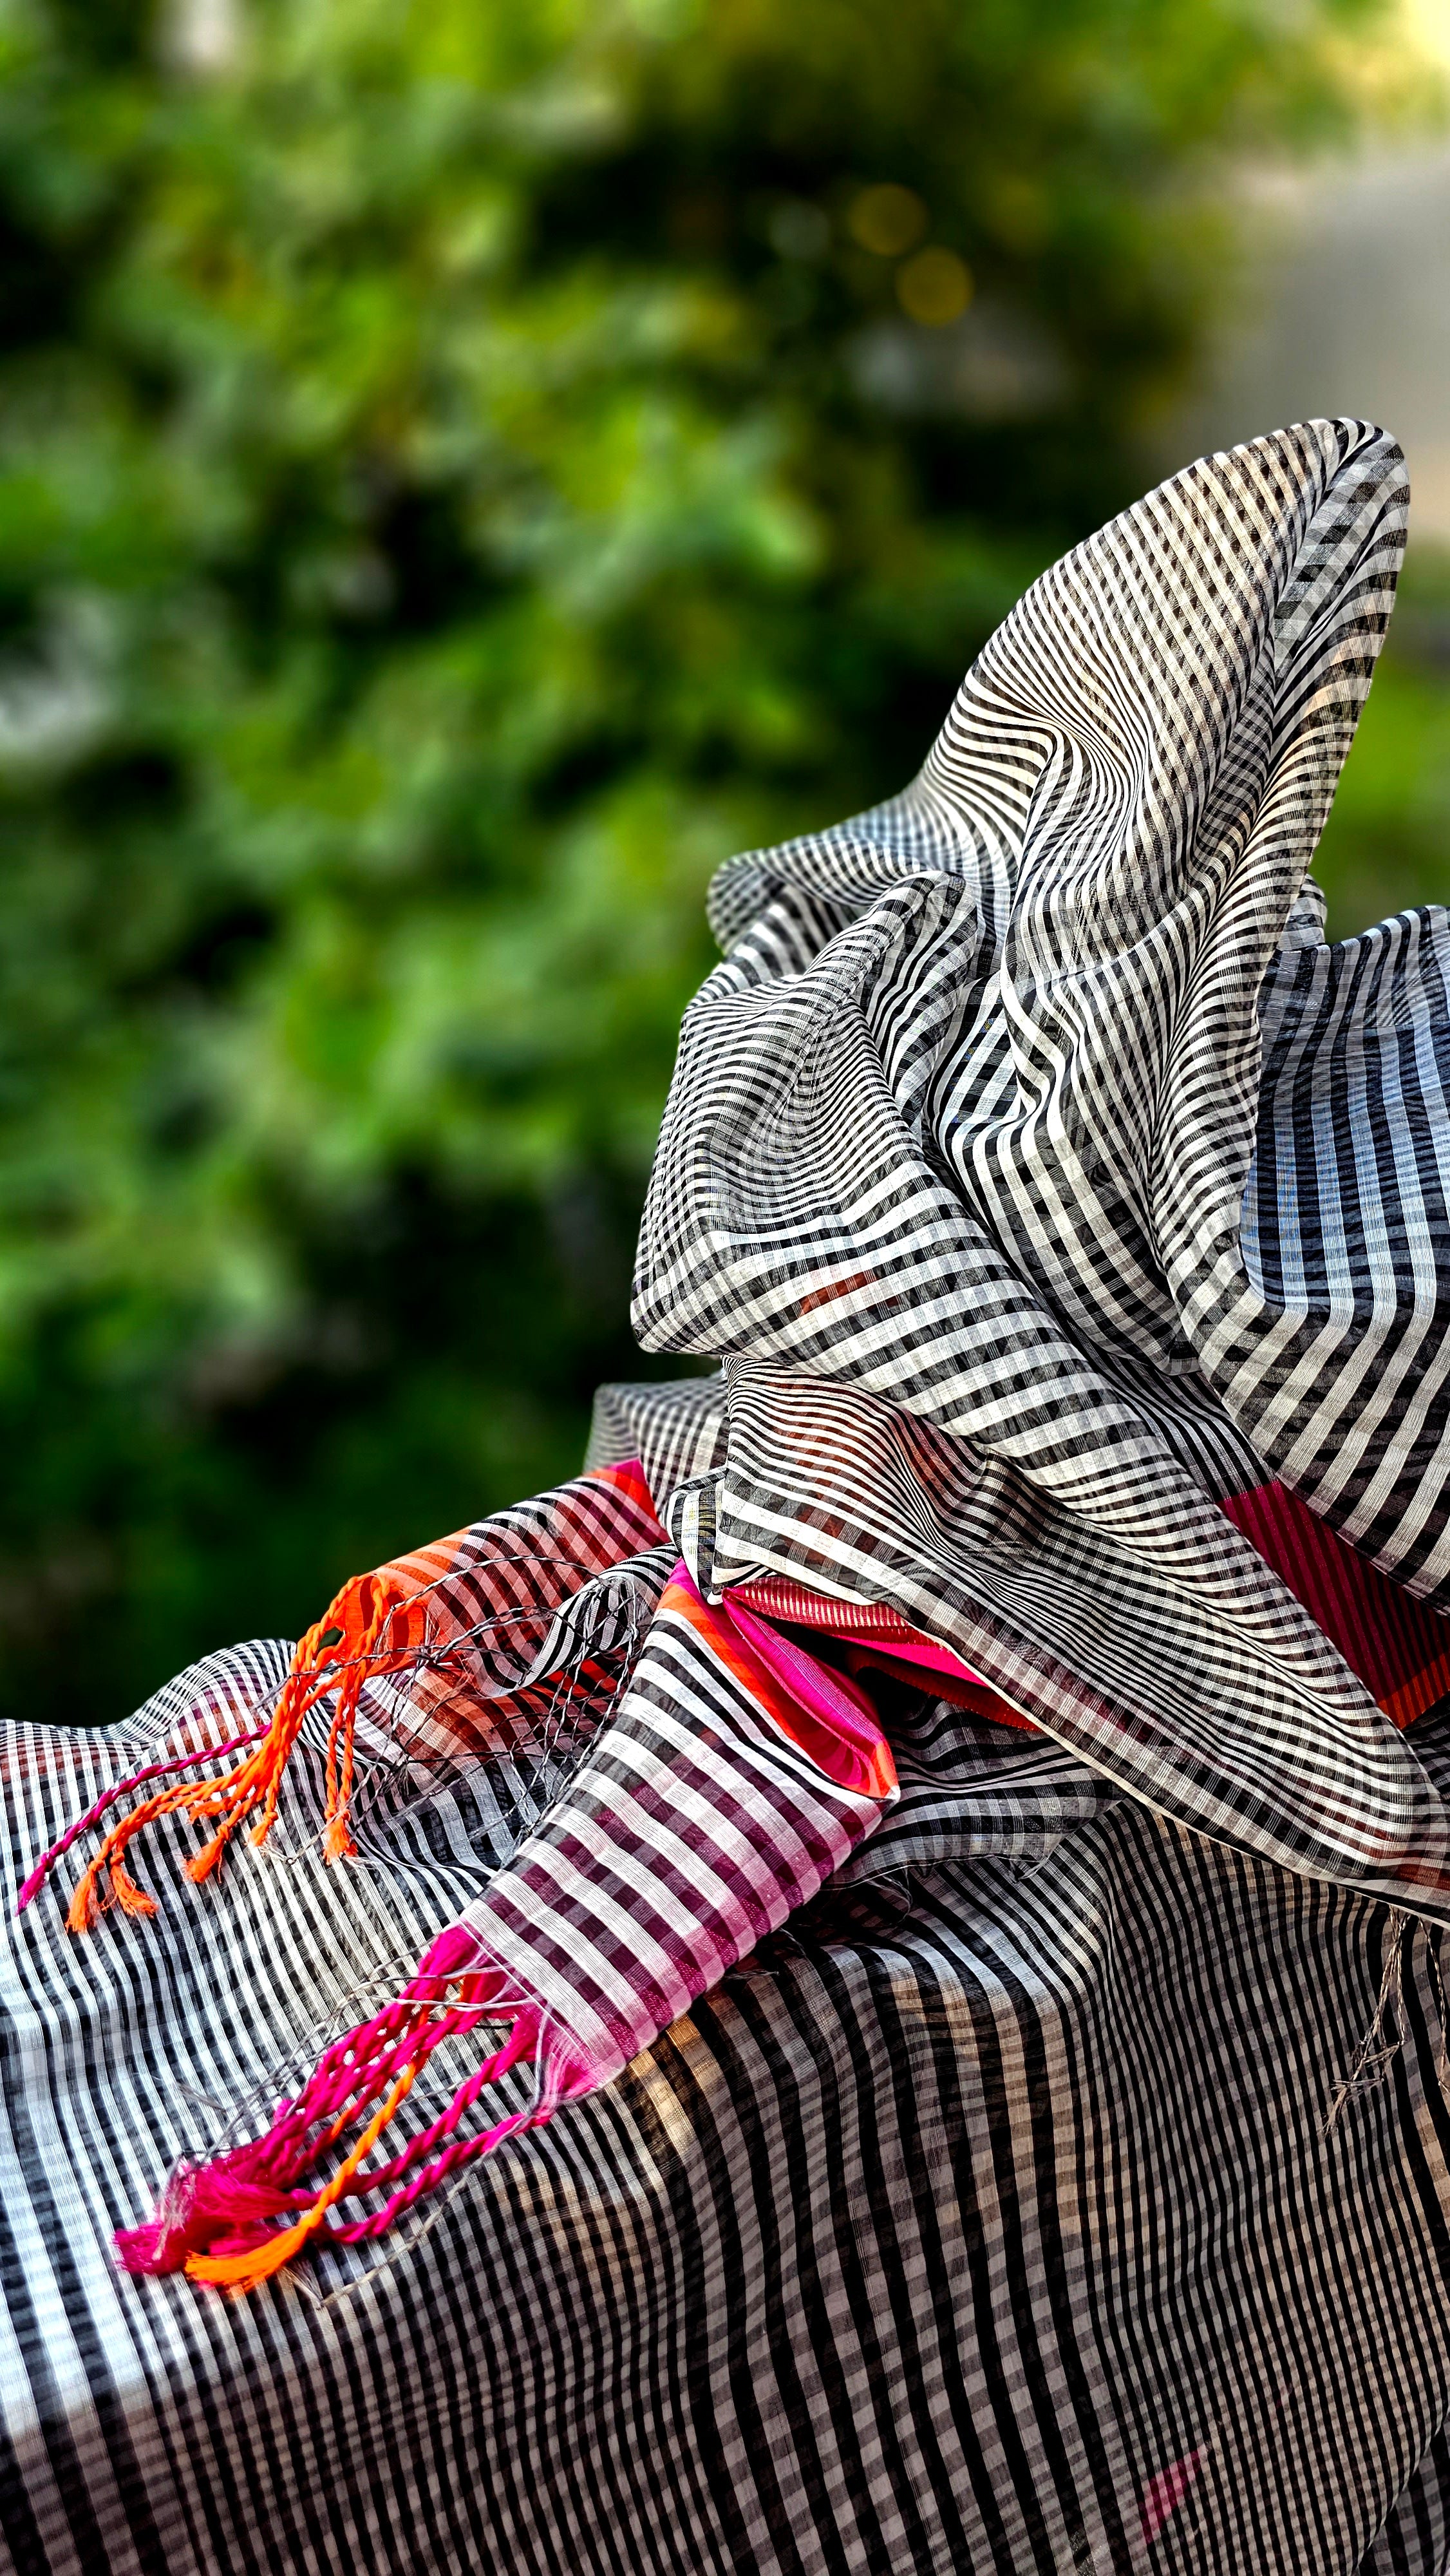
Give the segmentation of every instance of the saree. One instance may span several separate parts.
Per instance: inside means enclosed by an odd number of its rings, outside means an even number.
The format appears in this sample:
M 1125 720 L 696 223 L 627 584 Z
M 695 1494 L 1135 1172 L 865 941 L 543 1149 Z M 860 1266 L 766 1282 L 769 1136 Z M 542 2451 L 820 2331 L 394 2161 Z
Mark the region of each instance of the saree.
M 602 1391 L 581 1476 L 350 1585 L 297 1649 L 267 1641 L 207 1659 L 115 1734 L 7 1729 L 3 2435 L 0 2534 L 16 2568 L 691 2571 L 1438 2571 L 1450 2563 L 1450 2117 L 1440 1945 L 1450 1906 L 1447 917 L 1428 907 L 1331 947 L 1308 869 L 1390 614 L 1407 513 L 1403 459 L 1381 430 L 1342 420 L 1291 428 L 1178 474 L 1042 576 L 978 658 L 917 780 L 884 807 L 725 867 L 710 897 L 723 960 L 687 1013 L 642 1225 L 633 1317 L 639 1342 L 703 1373 Z

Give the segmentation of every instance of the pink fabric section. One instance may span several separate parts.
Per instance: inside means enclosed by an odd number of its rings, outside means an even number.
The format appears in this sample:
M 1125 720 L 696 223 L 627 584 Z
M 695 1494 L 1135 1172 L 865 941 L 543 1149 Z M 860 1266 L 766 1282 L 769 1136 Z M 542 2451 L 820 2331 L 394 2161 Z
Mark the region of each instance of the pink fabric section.
M 873 1656 L 885 1656 L 962 1681 L 983 1690 L 992 1690 L 991 1684 L 943 1647 L 923 1637 L 919 1642 L 906 1643 L 884 1639 L 861 1640 L 870 1643 Z
M 766 1619 L 805 1626 L 849 1641 L 891 1639 L 908 1644 L 920 1634 L 901 1614 L 883 1604 L 846 1601 L 815 1591 L 789 1578 L 764 1577 L 731 1589 L 731 1604 L 742 1604 Z
M 1004 1701 L 992 1685 L 948 1649 L 911 1626 L 900 1614 L 881 1605 L 848 1604 L 812 1594 L 801 1585 L 773 1578 L 726 1592 L 721 1603 L 738 1626 L 744 1619 L 787 1622 L 834 1636 L 848 1647 L 860 1648 L 867 1662 L 896 1661 L 906 1667 L 908 1679 L 936 1675 L 948 1699 L 956 1697 L 952 1684 L 969 1695 L 956 1703 L 1023 1731 L 1036 1732 L 1033 1720 Z M 796 1655 L 816 1673 L 826 1670 L 782 1637 L 778 1647 Z M 841 1681 L 843 1677 L 829 1670 L 829 1681 Z M 980 1707 L 982 1697 L 993 1703 L 987 1710 Z
M 1274 1481 L 1230 1497 L 1222 1506 L 1225 1514 L 1276 1572 L 1393 1721 L 1403 1728 L 1450 1691 L 1450 1623 L 1362 1558 L 1285 1485 Z
M 658 1517 L 654 1500 L 645 1476 L 641 1460 L 636 1457 L 588 1470 L 591 1480 L 609 1485 L 655 1517 L 658 1528 Z M 660 1537 L 666 1535 L 661 1526 Z
M 1141 2507 L 1142 2532 L 1145 2545 L 1152 2542 L 1177 2509 L 1200 2473 L 1207 2452 L 1200 2448 L 1174 2463 L 1149 2481 L 1143 2492 Z
M 828 1668 L 726 1594 L 718 1607 L 743 1640 L 794 1697 L 854 1751 L 869 1761 L 880 1748 L 883 1731 L 867 1696 L 848 1678 Z

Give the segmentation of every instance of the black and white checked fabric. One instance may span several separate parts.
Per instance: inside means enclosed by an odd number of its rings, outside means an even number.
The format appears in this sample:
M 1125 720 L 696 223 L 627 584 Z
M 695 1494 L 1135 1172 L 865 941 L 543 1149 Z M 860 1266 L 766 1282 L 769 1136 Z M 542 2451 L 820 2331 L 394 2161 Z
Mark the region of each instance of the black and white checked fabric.
M 356 1866 L 322 1869 L 316 1759 L 289 1779 L 278 1840 L 183 1890 L 184 1827 L 162 1826 L 146 1877 L 172 1891 L 159 1921 L 70 1940 L 48 1895 L 9 1928 L 4 1977 L 0 2535 L 23 2576 L 514 2570 L 551 2576 L 1442 2576 L 1450 2566 L 1450 2138 L 1439 1927 L 1450 1915 L 1450 1710 L 1401 1737 L 1218 1505 L 1277 1477 L 1399 1580 L 1448 1605 L 1445 915 L 1426 910 L 1330 950 L 1305 874 L 1389 612 L 1407 499 L 1398 449 L 1362 423 L 1290 430 L 1175 477 L 1037 583 L 980 659 L 918 781 L 886 808 L 724 870 L 712 906 L 727 957 L 688 1015 L 642 1237 L 636 1320 L 646 1343 L 724 1363 L 716 1376 L 601 1394 L 593 1456 L 636 1456 L 701 1593 L 776 1574 L 843 1602 L 884 1602 L 961 1655 L 1044 1732 L 1014 1733 L 900 1687 L 883 1701 L 902 1796 L 826 1887 L 604 2090 L 503 2149 L 393 2243 L 324 2255 L 240 2303 L 113 2271 L 109 2233 L 142 2215 L 170 2161 L 383 1996 L 528 1830 L 527 1784 L 421 1750 L 366 1808 Z M 8 1731 L 6 1905 L 41 1847 L 165 1725 L 226 1734 L 286 1665 L 271 1644 L 215 1658 L 154 1702 L 130 1739 Z
M 5 1966 L 0 2501 L 6 2565 L 20 2571 L 317 2571 L 417 2576 L 497 2565 L 539 2576 L 776 2576 L 1085 2570 L 1432 2576 L 1449 2556 L 1450 2178 L 1434 1934 L 1409 1926 L 1382 2059 L 1332 2116 L 1374 2019 L 1397 1919 L 1387 1907 L 1190 1834 L 1119 1798 L 1063 1829 L 1062 1783 L 1048 1784 L 1035 1844 L 1025 1845 L 1033 1791 L 1003 1767 L 995 1833 L 984 1800 L 902 1902 L 894 1876 L 818 1901 L 615 2082 L 485 2163 L 393 2260 L 333 2256 L 240 2302 L 112 2271 L 109 2230 L 142 2210 L 177 2148 L 390 1977 L 474 1891 L 484 1837 L 465 1783 L 401 1818 L 351 1871 L 243 1850 L 202 1899 L 178 1895 L 144 1935 L 112 1918 L 80 1945 L 40 1906 L 17 1926 Z M 11 1828 L 22 1859 L 118 1757 L 103 1738 L 13 1731 L 8 1748 Z M 281 1668 L 280 1649 L 255 1648 L 212 1668 L 238 1699 Z M 1172 2470 L 1187 2482 L 1179 2507 L 1145 2544 L 1145 2500 Z
M 1445 916 L 1428 911 L 1328 950 L 1306 873 L 1383 637 L 1403 543 L 1408 488 L 1395 442 L 1360 422 L 1314 423 L 1201 462 L 1146 498 L 1038 581 L 982 653 L 919 777 L 901 798 L 828 832 L 729 864 L 715 884 L 714 920 L 734 945 L 687 1013 L 641 1236 L 634 1319 L 645 1346 L 726 1357 L 720 1430 L 705 1532 L 691 1551 L 704 1590 L 772 1574 L 895 1608 L 942 1640 L 1093 1766 L 1179 1821 L 1314 1873 L 1450 1906 L 1447 1820 L 1415 1754 L 1217 1503 L 1277 1476 L 1381 1566 L 1432 1599 L 1450 1600 L 1450 1239 Z M 629 1427 L 651 1473 L 658 1394 Z M 667 1424 L 663 1449 L 680 1464 L 689 1415 Z M 615 1391 L 600 1450 L 629 1404 Z

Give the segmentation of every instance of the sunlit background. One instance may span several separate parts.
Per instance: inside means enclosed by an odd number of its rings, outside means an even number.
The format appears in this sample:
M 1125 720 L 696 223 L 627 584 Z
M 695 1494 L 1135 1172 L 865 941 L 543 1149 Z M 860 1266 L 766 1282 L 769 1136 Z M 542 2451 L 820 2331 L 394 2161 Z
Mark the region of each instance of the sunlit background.
M 344 1576 L 573 1470 L 595 1380 L 640 1371 L 625 1315 L 634 1225 L 681 1006 L 709 962 L 700 897 L 731 849 L 826 821 L 904 783 L 976 648 L 1040 565 L 1192 454 L 1317 410 L 1376 415 L 1405 439 L 1419 500 L 1401 613 L 1321 856 L 1336 933 L 1450 889 L 1450 21 L 1360 0 L 509 0 L 0 0 L 0 1687 L 10 1712 L 93 1722 L 122 1714 L 195 1653 L 245 1634 L 297 1633 Z

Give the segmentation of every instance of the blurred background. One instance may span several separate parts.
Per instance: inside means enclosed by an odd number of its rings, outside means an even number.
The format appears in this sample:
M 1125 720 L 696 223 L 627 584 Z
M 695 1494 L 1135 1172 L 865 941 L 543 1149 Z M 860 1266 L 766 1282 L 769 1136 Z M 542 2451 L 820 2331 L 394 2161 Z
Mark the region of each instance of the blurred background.
M 0 0 L 0 1690 L 7 1712 L 94 1723 L 123 1714 L 191 1656 L 243 1634 L 296 1634 L 346 1576 L 574 1470 L 596 1379 L 645 1373 L 626 1326 L 634 1226 L 682 1004 L 711 961 L 700 906 L 709 871 L 735 848 L 823 823 L 905 783 L 977 646 L 1044 562 L 1199 450 L 1324 409 L 1380 416 L 1405 439 L 1422 503 L 1398 622 L 1321 856 L 1337 933 L 1450 890 L 1450 200 L 1443 12 L 1344 0 L 242 0 Z

